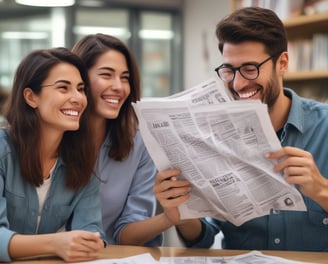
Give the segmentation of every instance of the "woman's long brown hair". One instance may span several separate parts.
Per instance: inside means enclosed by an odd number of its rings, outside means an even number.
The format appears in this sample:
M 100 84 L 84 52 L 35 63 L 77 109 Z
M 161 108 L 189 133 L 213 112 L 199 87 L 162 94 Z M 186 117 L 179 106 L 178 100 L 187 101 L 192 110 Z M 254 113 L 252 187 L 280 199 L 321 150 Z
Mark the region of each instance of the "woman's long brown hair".
M 131 90 L 130 94 L 124 103 L 117 118 L 107 120 L 107 132 L 110 133 L 111 144 L 111 148 L 108 155 L 115 160 L 120 161 L 127 157 L 133 145 L 133 140 L 136 132 L 138 121 L 131 103 L 140 100 L 140 78 L 139 73 L 135 59 L 133 55 L 126 45 L 120 40 L 112 36 L 98 33 L 93 35 L 88 35 L 84 37 L 74 45 L 72 51 L 78 55 L 83 61 L 88 69 L 90 69 L 101 55 L 110 50 L 115 50 L 123 54 L 126 60 L 130 76 L 129 82 Z
M 39 94 L 42 88 L 41 84 L 47 77 L 51 69 L 58 64 L 63 62 L 68 63 L 76 67 L 79 71 L 83 81 L 86 85 L 86 91 L 88 100 L 90 103 L 88 88 L 89 83 L 87 72 L 83 63 L 78 56 L 67 49 L 63 48 L 54 48 L 52 49 L 36 50 L 27 55 L 21 62 L 16 71 L 14 78 L 13 86 L 5 108 L 5 115 L 9 124 L 9 132 L 18 155 L 22 177 L 35 186 L 40 186 L 43 182 L 42 168 L 40 158 L 40 122 L 39 117 L 35 110 L 26 103 L 23 94 L 24 89 L 27 87 L 31 88 L 35 94 Z M 77 189 L 87 184 L 91 179 L 96 156 L 94 153 L 94 149 L 92 137 L 92 132 L 88 124 L 89 120 L 85 110 L 80 120 L 80 126 L 78 130 L 64 132 L 63 138 L 58 150 L 58 155 L 62 158 L 66 165 L 66 186 L 72 189 Z

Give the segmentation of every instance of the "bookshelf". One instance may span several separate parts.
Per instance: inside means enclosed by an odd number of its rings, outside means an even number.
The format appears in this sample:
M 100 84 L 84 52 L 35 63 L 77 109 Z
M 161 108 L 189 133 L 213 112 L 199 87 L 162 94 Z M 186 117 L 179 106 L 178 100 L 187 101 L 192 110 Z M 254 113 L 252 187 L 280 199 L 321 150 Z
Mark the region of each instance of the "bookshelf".
M 324 101 L 328 101 L 328 52 L 327 54 L 328 48 L 327 44 L 328 42 L 328 12 L 327 12 L 310 15 L 302 15 L 285 19 L 284 23 L 290 43 L 297 43 L 301 45 L 308 41 L 309 41 L 311 51 L 308 58 L 302 59 L 298 58 L 299 51 L 294 51 L 289 46 L 290 62 L 293 62 L 299 66 L 294 67 L 292 63 L 290 64 L 290 71 L 286 73 L 284 80 L 284 84 L 296 90 L 300 95 Z M 326 54 L 322 53 L 317 54 L 317 49 L 315 46 L 315 34 L 326 35 Z M 323 57 L 325 66 L 314 66 Z M 307 69 L 299 69 L 305 64 L 310 64 L 311 64 L 305 68 Z
M 284 77 L 284 86 L 292 88 L 299 94 L 305 97 L 313 98 L 318 100 L 328 102 L 328 11 L 320 13 L 316 13 L 309 15 L 303 15 L 303 11 L 301 9 L 298 15 L 291 15 L 284 19 L 282 19 L 286 29 L 289 42 L 289 48 L 288 46 L 290 61 L 289 70 Z M 234 10 L 240 6 L 241 2 L 240 0 L 231 0 L 230 2 L 231 10 Z M 319 50 L 318 45 L 321 45 Z

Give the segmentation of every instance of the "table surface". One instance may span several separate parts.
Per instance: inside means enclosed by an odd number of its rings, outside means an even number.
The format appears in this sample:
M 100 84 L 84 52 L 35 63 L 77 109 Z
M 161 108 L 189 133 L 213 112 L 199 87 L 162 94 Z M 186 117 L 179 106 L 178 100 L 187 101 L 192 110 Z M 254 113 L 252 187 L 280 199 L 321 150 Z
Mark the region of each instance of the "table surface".
M 174 257 L 175 256 L 230 256 L 242 254 L 249 252 L 245 250 L 233 250 L 211 249 L 194 249 L 174 247 L 154 247 L 122 246 L 115 245 L 111 245 L 101 251 L 99 255 L 99 259 L 106 259 L 121 258 L 146 253 L 150 253 L 154 258 L 158 260 L 162 256 Z M 323 263 L 328 263 L 328 252 L 310 252 L 288 251 L 271 251 L 265 250 L 260 252 L 264 254 L 281 257 L 286 259 L 302 261 L 306 262 Z M 66 263 L 59 258 L 51 257 L 39 257 L 41 258 L 29 259 L 22 260 L 11 262 L 17 264 L 32 264 L 59 263 Z

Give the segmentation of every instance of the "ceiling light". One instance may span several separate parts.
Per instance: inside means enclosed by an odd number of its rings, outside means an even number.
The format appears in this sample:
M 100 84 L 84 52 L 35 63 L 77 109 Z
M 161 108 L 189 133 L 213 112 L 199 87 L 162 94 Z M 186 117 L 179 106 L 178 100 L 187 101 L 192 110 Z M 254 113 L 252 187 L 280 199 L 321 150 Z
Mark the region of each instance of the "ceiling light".
M 94 34 L 101 33 L 115 36 L 120 38 L 124 38 L 128 39 L 130 36 L 130 32 L 126 31 L 128 30 L 124 28 L 112 27 L 103 27 L 83 26 L 75 26 L 73 30 L 75 34 L 82 35 Z
M 58 7 L 71 6 L 75 4 L 75 0 L 15 0 L 16 2 L 17 3 L 23 5 L 35 6 L 46 7 Z
M 174 34 L 172 31 L 168 30 L 140 30 L 139 33 L 139 37 L 143 39 L 159 39 L 168 40 L 173 38 Z
M 23 31 L 25 32 L 13 31 L 5 31 L 7 32 L 2 32 L 1 35 L 3 39 L 48 39 L 49 37 L 47 32 L 29 32 Z

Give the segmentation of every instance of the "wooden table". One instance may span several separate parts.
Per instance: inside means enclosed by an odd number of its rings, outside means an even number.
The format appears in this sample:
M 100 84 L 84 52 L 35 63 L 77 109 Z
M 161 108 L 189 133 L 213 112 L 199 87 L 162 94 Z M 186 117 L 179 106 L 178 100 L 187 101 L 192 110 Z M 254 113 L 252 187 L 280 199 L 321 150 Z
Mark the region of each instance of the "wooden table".
M 191 249 L 187 248 L 167 247 L 162 247 L 154 248 L 148 247 L 126 246 L 116 246 L 112 245 L 101 251 L 99 255 L 99 259 L 106 259 L 121 258 L 140 254 L 145 253 L 150 253 L 154 258 L 158 260 L 162 256 L 227 256 L 231 256 L 246 253 L 250 251 L 242 250 L 233 250 L 211 249 Z M 286 259 L 302 261 L 316 263 L 328 263 L 328 252 L 309 252 L 287 251 L 266 251 L 261 251 L 262 253 L 274 256 L 282 257 Z M 42 257 L 33 259 L 16 261 L 11 263 L 18 264 L 35 264 L 62 263 L 66 263 L 59 258 L 49 257 Z

